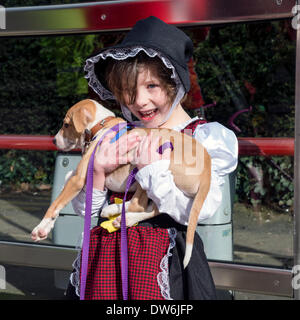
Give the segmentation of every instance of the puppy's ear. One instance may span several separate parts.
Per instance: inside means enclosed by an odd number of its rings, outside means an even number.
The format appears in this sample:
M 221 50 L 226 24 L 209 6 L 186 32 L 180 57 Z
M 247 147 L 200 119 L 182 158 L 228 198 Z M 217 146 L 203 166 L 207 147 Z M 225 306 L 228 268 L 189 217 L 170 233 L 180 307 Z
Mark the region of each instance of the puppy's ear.
M 84 132 L 87 127 L 88 123 L 93 119 L 92 115 L 87 108 L 80 108 L 74 112 L 72 118 L 73 123 L 76 131 L 81 134 Z

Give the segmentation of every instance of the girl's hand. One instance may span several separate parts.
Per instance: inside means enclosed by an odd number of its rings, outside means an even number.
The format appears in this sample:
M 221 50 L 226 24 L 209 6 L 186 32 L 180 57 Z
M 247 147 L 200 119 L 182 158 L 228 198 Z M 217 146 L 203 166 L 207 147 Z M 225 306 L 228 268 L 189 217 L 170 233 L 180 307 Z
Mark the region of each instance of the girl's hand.
M 102 172 L 106 174 L 111 172 L 116 169 L 119 165 L 123 164 L 127 164 L 133 160 L 133 155 L 128 155 L 128 152 L 137 146 L 141 139 L 141 138 L 137 133 L 133 132 L 128 134 L 124 134 L 117 140 L 111 143 L 111 139 L 112 140 L 116 134 L 116 132 L 112 132 L 106 135 L 96 153 L 94 165 L 94 171 L 96 174 Z
M 164 159 L 170 160 L 171 150 L 170 148 L 169 148 L 165 150 L 161 155 L 158 151 L 158 150 L 160 146 L 160 138 L 159 136 L 155 137 L 153 137 L 153 133 L 151 131 L 148 135 L 143 137 L 139 145 L 136 150 L 133 161 L 130 162 L 134 164 L 135 164 L 139 170 L 148 165 L 156 161 Z

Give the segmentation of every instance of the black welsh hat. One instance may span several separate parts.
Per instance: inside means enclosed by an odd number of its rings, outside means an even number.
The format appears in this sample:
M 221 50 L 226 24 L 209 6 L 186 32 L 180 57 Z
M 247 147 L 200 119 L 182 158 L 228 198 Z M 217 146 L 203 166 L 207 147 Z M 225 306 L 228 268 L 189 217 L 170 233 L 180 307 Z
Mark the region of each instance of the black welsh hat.
M 167 24 L 154 16 L 149 17 L 138 21 L 120 44 L 104 49 L 86 60 L 86 64 L 84 69 L 87 73 L 85 77 L 89 80 L 89 84 L 93 89 L 103 100 L 110 99 L 114 99 L 112 93 L 107 89 L 104 77 L 105 69 L 107 62 L 106 58 L 109 57 L 114 59 L 121 60 L 137 55 L 140 51 L 144 51 L 149 57 L 159 56 L 167 67 L 173 70 L 173 78 L 182 84 L 186 93 L 190 88 L 190 79 L 189 75 L 188 62 L 192 56 L 193 52 L 193 45 L 192 41 L 184 32 L 172 25 Z

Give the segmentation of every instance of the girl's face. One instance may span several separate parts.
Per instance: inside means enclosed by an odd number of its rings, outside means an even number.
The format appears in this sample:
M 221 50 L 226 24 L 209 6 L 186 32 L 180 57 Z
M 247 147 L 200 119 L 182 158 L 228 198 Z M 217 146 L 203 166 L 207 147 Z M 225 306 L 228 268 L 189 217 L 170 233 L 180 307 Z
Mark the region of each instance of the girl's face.
M 135 100 L 133 104 L 127 104 L 127 106 L 132 113 L 143 123 L 144 127 L 149 128 L 156 128 L 160 126 L 166 117 L 170 109 L 170 103 L 166 91 L 162 86 L 160 80 L 148 69 L 142 68 L 138 75 L 137 79 L 136 92 L 136 96 Z M 124 97 L 126 101 L 130 101 L 129 100 L 125 93 Z

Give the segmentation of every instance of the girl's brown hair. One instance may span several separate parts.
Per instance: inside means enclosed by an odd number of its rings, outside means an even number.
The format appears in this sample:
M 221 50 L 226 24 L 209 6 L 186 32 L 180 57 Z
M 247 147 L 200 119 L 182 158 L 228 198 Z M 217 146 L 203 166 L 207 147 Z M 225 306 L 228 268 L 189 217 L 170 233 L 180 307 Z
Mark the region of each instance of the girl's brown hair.
M 166 92 L 170 104 L 172 103 L 176 95 L 176 85 L 173 79 L 171 78 L 172 70 L 167 68 L 163 63 L 160 58 L 156 57 L 152 58 L 143 52 L 140 52 L 137 56 L 123 60 L 113 60 L 107 65 L 105 77 L 107 85 L 109 89 L 120 103 L 124 105 L 134 103 L 136 98 L 136 91 L 138 75 L 142 68 L 146 68 L 158 78 L 162 87 Z M 125 93 L 128 98 L 125 100 Z

